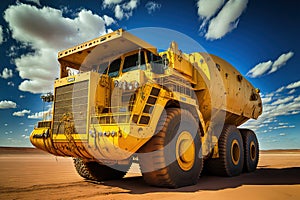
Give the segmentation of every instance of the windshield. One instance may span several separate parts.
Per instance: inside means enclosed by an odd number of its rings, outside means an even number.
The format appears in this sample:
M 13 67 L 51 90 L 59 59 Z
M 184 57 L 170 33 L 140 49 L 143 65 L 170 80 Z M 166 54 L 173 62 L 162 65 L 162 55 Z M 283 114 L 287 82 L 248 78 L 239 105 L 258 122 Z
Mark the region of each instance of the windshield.
M 119 75 L 119 71 L 121 63 L 121 58 L 114 60 L 110 65 L 109 69 L 108 74 L 110 77 L 115 77 Z
M 120 72 L 123 73 L 136 70 L 138 69 L 142 70 L 146 70 L 147 67 L 146 62 L 146 57 L 148 57 L 148 62 L 153 66 L 153 62 L 157 62 L 161 61 L 161 57 L 157 56 L 146 50 L 136 50 L 133 52 L 121 55 L 117 57 L 105 59 L 101 59 L 101 62 L 96 63 L 95 58 L 94 62 L 90 62 L 85 64 L 80 67 L 80 70 L 70 69 L 69 65 L 67 65 L 65 74 L 69 76 L 84 72 L 91 71 L 97 72 L 101 74 L 106 74 L 110 76 L 111 77 L 115 77 L 120 76 Z
M 152 54 L 152 53 L 148 51 L 147 54 L 148 62 L 150 63 L 152 70 L 152 72 L 159 74 L 163 74 L 164 72 L 164 64 L 162 59 L 163 58 L 158 55 Z
M 107 62 L 103 63 L 102 62 L 99 66 L 98 73 L 102 74 L 106 74 L 107 72 L 109 63 Z
M 138 69 L 139 65 L 139 54 L 137 53 L 126 57 L 125 58 L 123 66 L 123 70 L 121 71 L 124 73 L 130 71 L 132 71 Z M 140 66 L 145 65 L 145 59 L 144 52 L 141 52 L 141 59 L 140 63 L 142 65 Z

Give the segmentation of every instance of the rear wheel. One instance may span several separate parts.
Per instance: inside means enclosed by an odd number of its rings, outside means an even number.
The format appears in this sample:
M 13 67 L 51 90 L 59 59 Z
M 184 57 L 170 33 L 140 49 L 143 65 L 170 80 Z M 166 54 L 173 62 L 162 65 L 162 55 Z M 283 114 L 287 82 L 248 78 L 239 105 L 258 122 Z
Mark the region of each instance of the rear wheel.
M 77 172 L 80 176 L 86 179 L 90 180 L 101 181 L 110 180 L 121 179 L 127 172 L 129 168 L 131 163 L 127 165 L 118 166 L 118 169 L 122 169 L 122 171 L 117 170 L 108 166 L 99 164 L 98 162 L 86 162 L 82 160 L 84 159 L 78 158 L 74 158 L 74 165 Z
M 244 171 L 247 172 L 251 172 L 255 171 L 258 163 L 259 157 L 259 146 L 257 138 L 255 134 L 252 130 L 246 129 L 240 129 L 241 134 L 242 134 L 244 149 L 244 154 L 245 158 L 244 165 Z
M 202 169 L 202 161 L 201 142 L 198 124 L 190 112 L 177 108 L 167 109 L 167 115 L 162 116 L 157 127 L 158 133 L 153 136 L 141 149 L 139 153 L 139 160 L 144 179 L 148 184 L 156 186 L 174 188 L 196 184 Z
M 242 173 L 244 161 L 243 141 L 239 131 L 235 126 L 231 125 L 224 125 L 222 132 L 218 141 L 219 157 L 220 158 L 212 158 L 208 160 L 207 161 L 207 169 L 210 173 L 221 176 L 236 176 Z

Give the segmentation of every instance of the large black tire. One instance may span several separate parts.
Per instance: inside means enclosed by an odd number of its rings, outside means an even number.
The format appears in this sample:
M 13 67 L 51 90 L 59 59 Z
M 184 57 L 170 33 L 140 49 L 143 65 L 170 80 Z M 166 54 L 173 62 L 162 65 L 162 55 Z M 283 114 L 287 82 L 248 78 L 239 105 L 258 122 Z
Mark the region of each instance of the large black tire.
M 244 158 L 243 141 L 240 133 L 236 126 L 230 125 L 224 125 L 222 132 L 218 141 L 219 158 L 212 158 L 208 159 L 206 165 L 206 169 L 211 173 L 215 175 L 222 176 L 236 176 L 241 174 L 243 170 Z
M 145 182 L 150 185 L 171 188 L 176 188 L 196 184 L 197 182 L 203 167 L 202 158 L 201 138 L 200 137 L 199 126 L 192 114 L 186 110 L 175 108 L 169 108 L 161 117 L 156 130 L 156 134 L 140 149 L 138 156 L 141 169 Z
M 241 134 L 242 134 L 244 149 L 244 154 L 245 158 L 244 165 L 244 172 L 252 172 L 256 170 L 259 159 L 259 144 L 256 135 L 252 130 L 246 129 L 240 129 Z
M 118 170 L 122 168 L 122 171 L 117 170 L 108 166 L 99 164 L 98 162 L 84 162 L 83 159 L 79 158 L 74 158 L 74 165 L 77 172 L 80 176 L 88 180 L 100 181 L 120 179 L 125 176 L 130 166 L 131 165 L 118 166 Z

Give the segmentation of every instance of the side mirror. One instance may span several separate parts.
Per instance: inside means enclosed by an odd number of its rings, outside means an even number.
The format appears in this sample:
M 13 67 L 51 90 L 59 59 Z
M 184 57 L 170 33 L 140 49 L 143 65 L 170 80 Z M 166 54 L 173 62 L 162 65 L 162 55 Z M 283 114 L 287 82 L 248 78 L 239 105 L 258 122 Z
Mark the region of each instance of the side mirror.
M 164 71 L 165 70 L 168 68 L 169 64 L 169 59 L 168 59 L 166 54 L 163 54 L 162 59 L 164 67 Z

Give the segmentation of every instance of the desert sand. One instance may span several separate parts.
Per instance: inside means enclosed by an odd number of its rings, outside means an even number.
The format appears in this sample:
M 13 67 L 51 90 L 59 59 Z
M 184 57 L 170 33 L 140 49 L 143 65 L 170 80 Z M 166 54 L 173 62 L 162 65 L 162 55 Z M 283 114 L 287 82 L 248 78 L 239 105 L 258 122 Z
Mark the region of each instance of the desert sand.
M 245 200 L 274 199 L 282 200 L 283 199 L 300 199 L 300 150 L 286 151 L 262 151 L 260 155 L 260 160 L 258 168 L 254 173 L 245 173 L 240 176 L 231 178 L 210 176 L 206 175 L 200 177 L 197 185 L 175 189 L 169 189 L 152 187 L 145 184 L 140 173 L 138 165 L 134 164 L 124 179 L 115 181 L 93 182 L 84 180 L 77 174 L 73 166 L 73 162 L 71 158 L 56 157 L 42 152 L 35 149 L 25 148 L 0 148 L 0 199 L 104 199 L 108 200 L 115 199 L 136 199 L 140 200 L 147 199 L 206 199 L 241 199 Z

